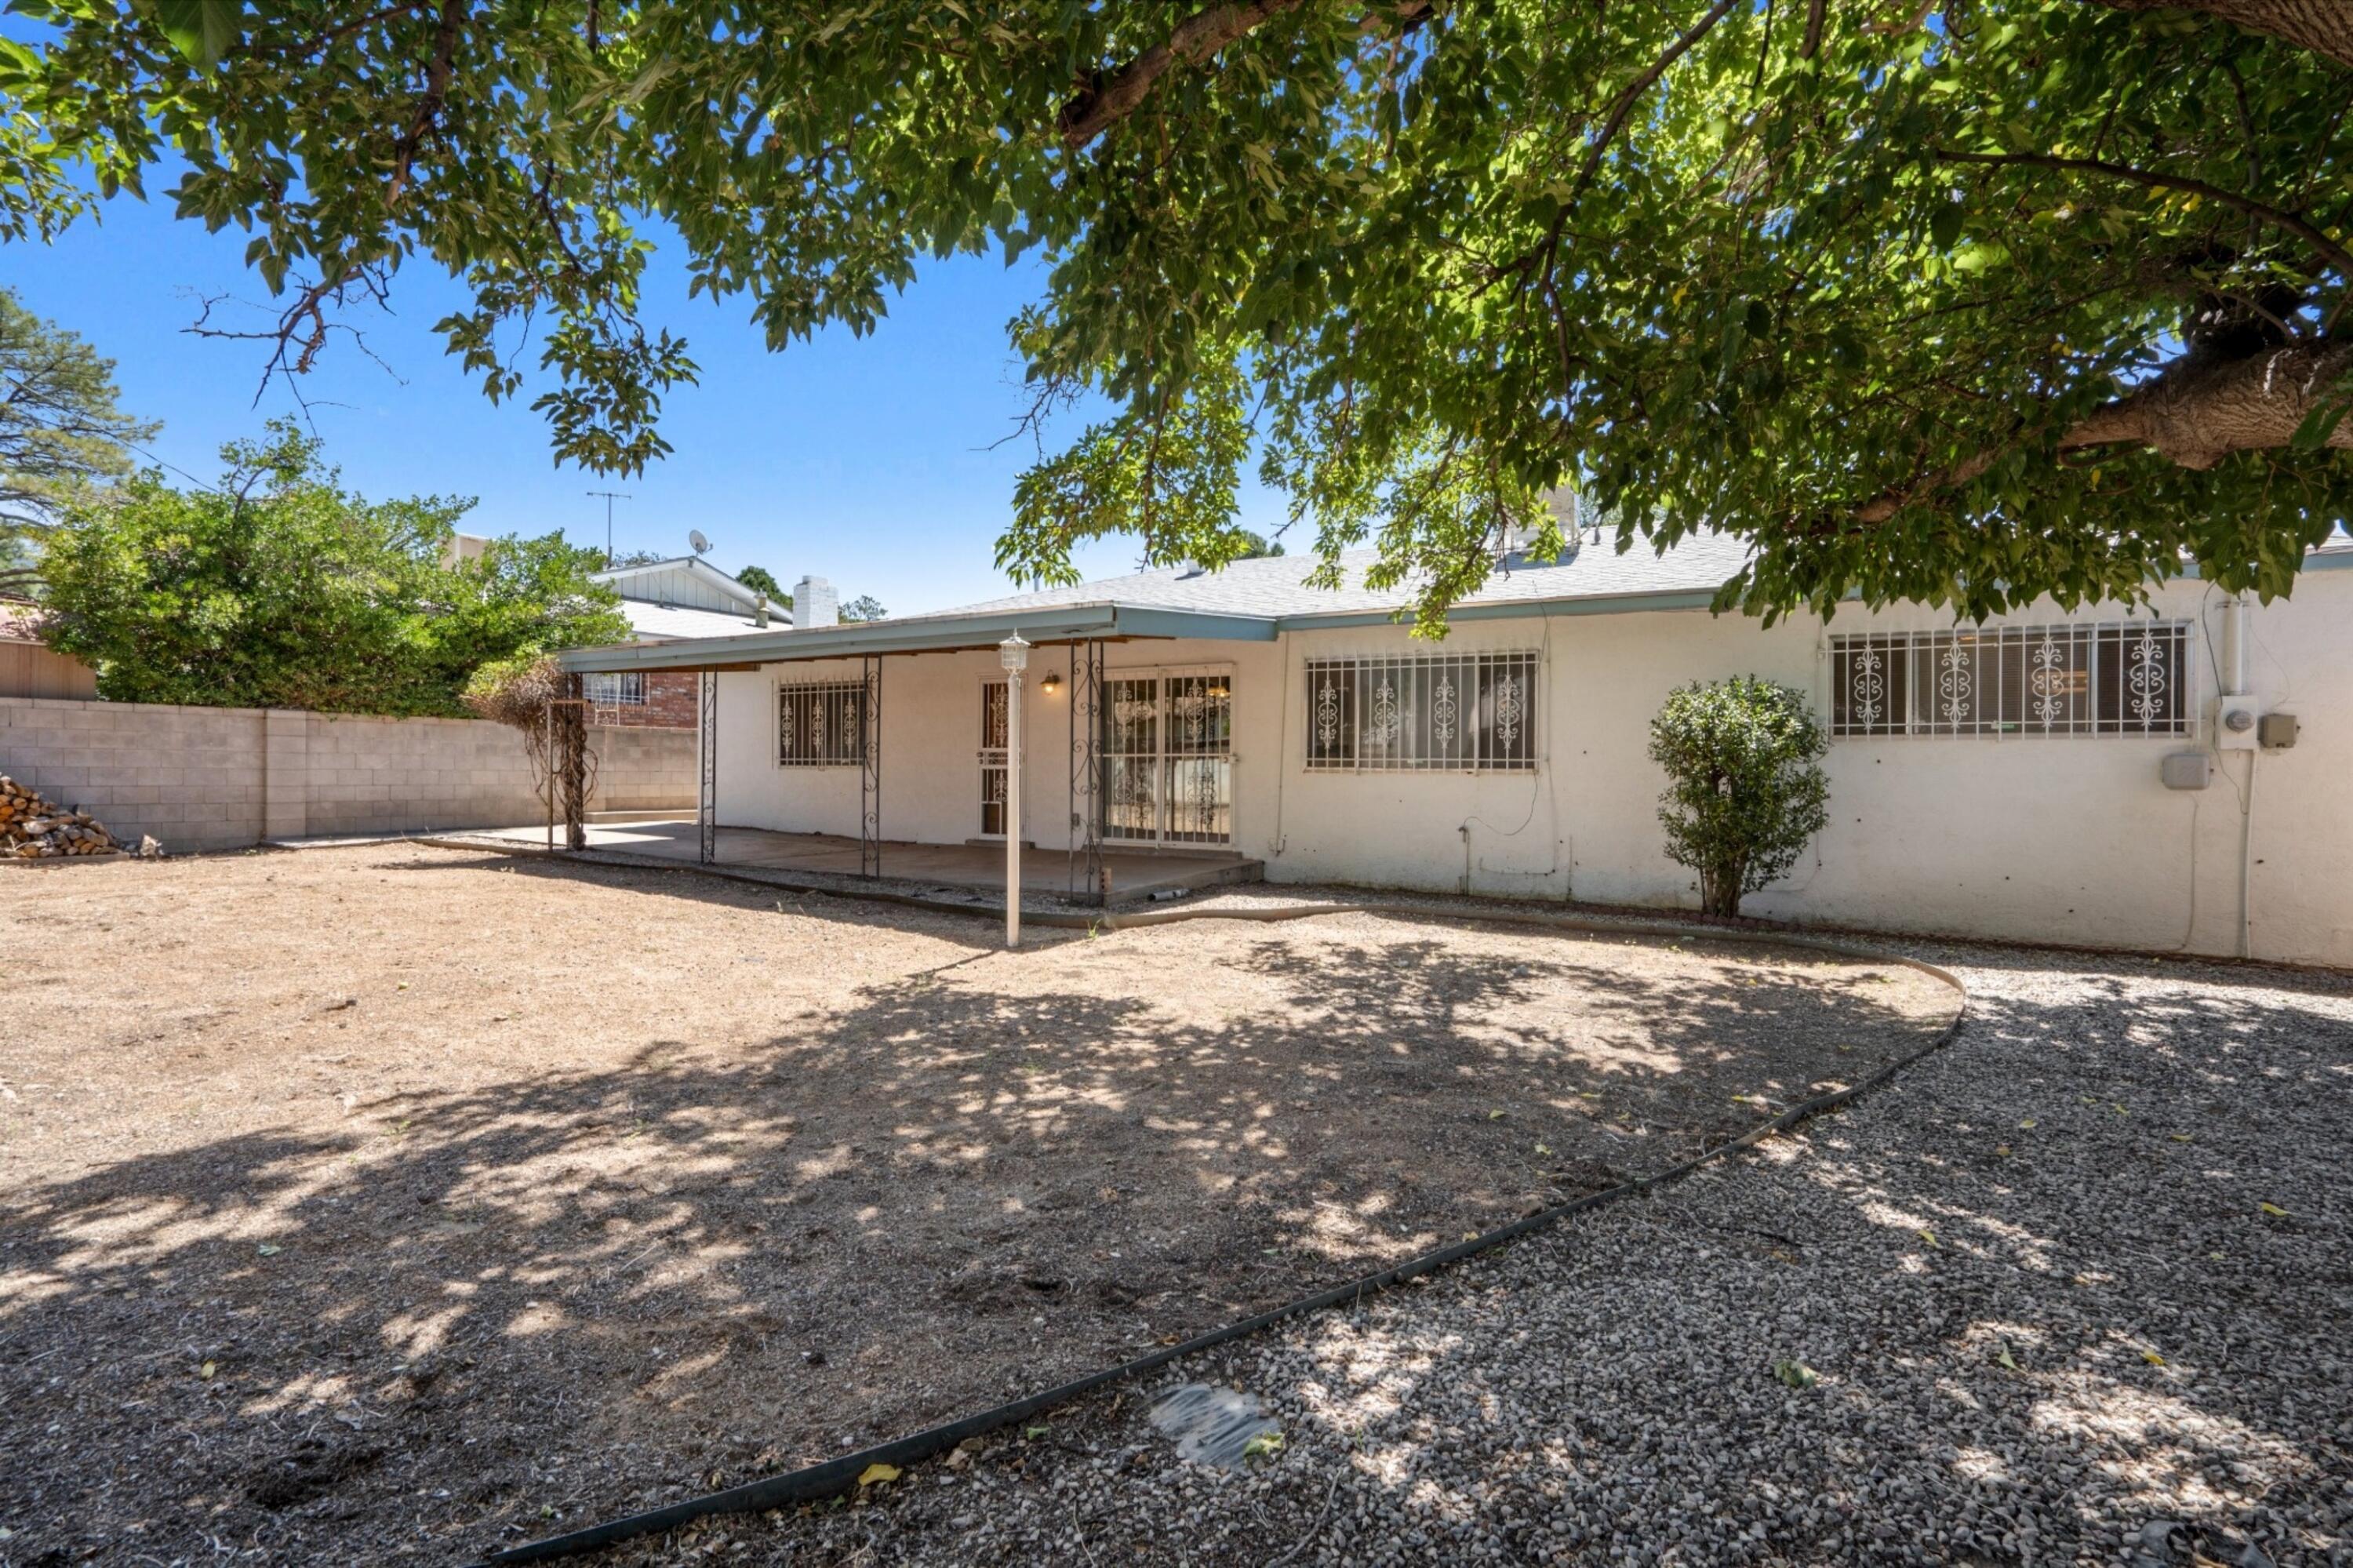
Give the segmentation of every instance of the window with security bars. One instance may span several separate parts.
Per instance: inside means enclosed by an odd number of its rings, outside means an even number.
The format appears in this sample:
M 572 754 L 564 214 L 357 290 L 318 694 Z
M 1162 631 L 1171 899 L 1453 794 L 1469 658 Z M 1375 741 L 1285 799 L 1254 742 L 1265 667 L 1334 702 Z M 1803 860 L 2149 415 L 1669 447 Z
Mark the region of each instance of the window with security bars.
M 645 678 L 642 673 L 590 673 L 585 677 L 584 694 L 587 702 L 596 706 L 643 705 L 647 702 Z
M 1313 660 L 1307 663 L 1307 767 L 1313 770 L 1531 770 L 1538 765 L 1535 735 L 1538 652 L 1502 652 Z
M 2067 623 L 1843 635 L 1831 637 L 1832 735 L 1847 736 L 2184 736 L 2194 733 L 2196 711 L 2194 621 L 2152 620 L 2105 623 Z
M 849 766 L 863 762 L 865 748 L 865 691 L 860 682 L 786 684 L 778 687 L 778 761 L 781 766 Z

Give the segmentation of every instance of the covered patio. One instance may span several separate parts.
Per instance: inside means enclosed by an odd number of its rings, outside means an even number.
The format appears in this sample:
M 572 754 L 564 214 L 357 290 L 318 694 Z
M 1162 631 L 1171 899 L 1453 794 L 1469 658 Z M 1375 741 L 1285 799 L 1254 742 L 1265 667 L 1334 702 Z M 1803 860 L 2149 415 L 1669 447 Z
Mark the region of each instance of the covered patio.
M 1024 895 L 1097 905 L 1262 876 L 1263 863 L 1231 852 L 1229 686 L 1221 677 L 1171 679 L 1148 688 L 1214 715 L 1198 754 L 1155 757 L 1147 796 L 1163 826 L 1137 831 L 1137 763 L 1126 715 L 1138 683 L 1106 677 L 1105 648 L 1128 641 L 1275 641 L 1273 620 L 1109 602 L 967 612 L 658 644 L 570 651 L 559 657 L 568 675 L 659 671 L 699 675 L 699 791 L 694 821 L 593 824 L 584 847 L 781 873 L 1000 890 L 1017 879 Z M 1050 660 L 1041 685 L 1057 701 L 1024 720 L 1020 678 L 996 689 L 981 735 L 980 784 L 991 812 L 981 836 L 957 842 L 925 822 L 921 842 L 888 833 L 883 807 L 885 773 L 908 766 L 918 775 L 973 764 L 955 740 L 927 730 L 912 756 L 902 719 L 895 756 L 882 743 L 894 673 L 931 654 L 985 654 L 1018 675 L 1032 650 Z M 799 789 L 794 765 L 814 763 L 858 774 L 856 832 L 790 831 L 721 820 L 723 744 L 740 748 L 744 736 L 722 722 L 722 677 L 765 673 L 784 681 L 788 713 L 775 789 Z M 1028 765 L 1057 783 L 1036 821 L 1021 817 L 1018 780 Z M 1215 819 L 1173 828 L 1170 792 L 1187 784 Z M 833 673 L 797 686 L 778 669 L 825 662 Z M 997 836 L 1007 819 L 1025 824 L 1016 843 Z
M 712 863 L 823 877 L 859 877 L 864 859 L 864 845 L 845 836 L 723 826 L 715 831 Z M 1134 901 L 1201 887 L 1261 880 L 1262 863 L 1233 854 L 1155 853 L 1112 848 L 1101 852 L 1101 870 L 1113 902 Z M 890 842 L 882 845 L 889 880 L 997 892 L 1004 886 L 1006 861 L 1003 846 L 988 842 L 954 845 Z M 585 848 L 694 863 L 703 862 L 700 824 L 693 818 L 589 823 Z M 1069 883 L 1067 855 L 1060 852 L 1032 852 L 1021 863 L 1024 898 L 1066 895 Z M 539 846 L 544 838 L 541 827 L 522 827 L 466 836 Z

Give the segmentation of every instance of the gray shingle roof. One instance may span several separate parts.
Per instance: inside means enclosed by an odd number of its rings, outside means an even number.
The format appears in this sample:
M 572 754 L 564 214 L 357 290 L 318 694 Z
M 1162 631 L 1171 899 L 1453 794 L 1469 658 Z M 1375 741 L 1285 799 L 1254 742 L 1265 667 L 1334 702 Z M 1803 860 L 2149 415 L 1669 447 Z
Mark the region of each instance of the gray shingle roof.
M 1377 556 L 1374 550 L 1349 551 L 1341 557 L 1348 586 L 1335 589 L 1310 588 L 1303 581 L 1319 564 L 1313 554 L 1243 560 L 1214 573 L 1190 568 L 1155 570 L 959 606 L 944 615 L 1099 604 L 1119 604 L 1270 619 L 1396 611 L 1411 602 L 1410 587 L 1375 590 L 1363 587 L 1363 575 Z M 1715 589 L 1741 567 L 1748 556 L 1746 542 L 1727 535 L 1707 535 L 1692 537 L 1662 556 L 1641 540 L 1621 556 L 1610 542 L 1585 546 L 1572 557 L 1549 566 L 1514 558 L 1499 567 L 1482 588 L 1461 601 L 1466 607 Z
M 643 600 L 624 599 L 620 606 L 637 638 L 666 641 L 744 635 L 761 631 L 784 630 L 791 624 L 789 615 L 779 608 L 771 609 L 771 625 L 762 628 L 752 614 L 738 615 L 702 609 L 661 605 Z

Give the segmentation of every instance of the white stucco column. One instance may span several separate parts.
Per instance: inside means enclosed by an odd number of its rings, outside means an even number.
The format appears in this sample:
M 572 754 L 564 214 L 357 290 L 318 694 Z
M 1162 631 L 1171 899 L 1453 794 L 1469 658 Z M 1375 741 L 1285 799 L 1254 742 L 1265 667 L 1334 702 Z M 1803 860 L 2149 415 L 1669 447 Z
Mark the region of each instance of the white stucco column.
M 1006 834 L 1006 938 L 1008 948 L 1018 947 L 1020 937 L 1021 862 L 1021 783 L 1023 768 L 1022 692 L 1030 645 L 1017 631 L 1000 644 L 1001 664 L 1007 673 L 1007 762 L 1005 800 Z

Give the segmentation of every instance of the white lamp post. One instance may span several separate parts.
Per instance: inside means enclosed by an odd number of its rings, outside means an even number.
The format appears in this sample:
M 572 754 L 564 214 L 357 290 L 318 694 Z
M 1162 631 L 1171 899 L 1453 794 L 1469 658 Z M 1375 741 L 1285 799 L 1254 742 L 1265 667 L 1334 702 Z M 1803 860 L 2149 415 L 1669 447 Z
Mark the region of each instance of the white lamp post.
M 1021 853 L 1021 787 L 1022 763 L 1021 697 L 1030 646 L 1017 631 L 1000 643 L 1000 662 L 1007 673 L 1007 750 L 1005 801 L 1006 840 L 1006 938 L 1008 948 L 1018 948 L 1020 939 Z

